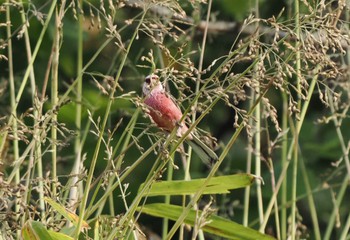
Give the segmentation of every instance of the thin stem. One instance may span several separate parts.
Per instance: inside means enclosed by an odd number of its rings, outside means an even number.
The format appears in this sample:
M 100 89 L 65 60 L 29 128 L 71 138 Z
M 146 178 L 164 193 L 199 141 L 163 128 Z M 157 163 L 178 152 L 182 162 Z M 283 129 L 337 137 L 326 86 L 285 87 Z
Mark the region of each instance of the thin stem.
M 201 80 L 201 73 L 203 68 L 203 64 L 205 51 L 207 35 L 208 28 L 208 24 L 206 24 L 204 31 L 202 42 L 198 67 L 198 72 L 195 91 L 196 96 L 199 92 Z M 208 9 L 207 13 L 206 22 L 208 23 L 210 19 L 211 8 L 212 4 L 212 0 L 210 0 L 208 4 Z M 192 116 L 192 121 L 193 123 L 196 119 L 196 111 L 193 111 Z M 196 98 L 195 101 L 193 103 L 193 108 L 197 110 L 197 106 L 198 102 Z M 190 147 L 189 147 L 190 149 L 192 148 Z
M 350 223 L 350 213 L 349 213 L 346 221 L 344 225 L 343 230 L 341 234 L 339 239 L 342 240 L 344 240 L 349 239 L 349 235 Z
M 258 208 L 259 220 L 260 224 L 262 224 L 264 216 L 263 198 L 262 196 L 261 181 L 258 179 L 261 178 L 261 103 L 259 102 L 256 107 L 255 112 L 255 124 L 256 128 L 255 133 L 255 140 L 254 144 L 255 146 L 254 150 L 255 154 L 255 174 L 258 178 L 256 181 L 257 198 Z M 258 93 L 260 88 L 260 86 L 257 90 Z
M 35 130 L 34 131 L 35 141 L 36 141 L 35 148 L 33 152 L 33 159 L 31 167 L 36 163 L 37 165 L 37 172 L 39 181 L 38 184 L 39 202 L 41 218 L 44 219 L 45 212 L 44 193 L 43 173 L 42 160 L 41 142 L 39 137 L 40 135 L 40 130 L 38 127 L 38 120 L 41 115 L 42 109 L 42 102 L 38 102 L 40 106 L 36 106 L 33 108 L 34 114 L 34 121 L 33 125 Z M 23 25 L 24 29 L 24 38 L 28 64 L 31 62 L 32 57 L 32 53 L 29 36 L 27 25 L 27 21 L 26 16 L 23 5 L 22 0 L 20 3 L 22 8 L 20 12 Z M 36 101 L 36 84 L 33 65 L 31 68 L 29 76 L 31 84 L 31 90 L 33 106 Z M 28 171 L 28 175 L 27 179 L 30 179 L 30 171 Z M 23 215 L 22 223 L 24 223 L 25 219 L 25 215 Z M 26 197 L 29 195 L 27 193 L 23 195 Z M 29 191 L 29 188 L 26 188 L 26 191 Z
M 253 135 L 248 134 L 247 138 L 248 142 L 247 158 L 246 165 L 246 171 L 249 175 L 251 173 L 253 156 L 254 154 L 254 148 Z M 248 226 L 249 217 L 250 197 L 250 191 L 252 187 L 248 186 L 245 188 L 244 199 L 243 225 Z M 263 215 L 260 211 L 263 211 L 262 207 L 259 206 L 262 205 L 261 191 L 258 191 L 257 194 L 258 201 L 259 221 Z M 250 92 L 250 96 L 249 107 L 251 108 L 254 103 L 256 95 L 254 90 Z M 256 170 L 255 174 L 260 174 L 261 169 L 260 166 L 260 159 L 255 158 L 256 164 Z M 258 19 L 259 16 L 259 9 L 258 0 L 256 0 L 254 6 L 256 13 Z M 252 117 L 248 121 L 250 126 L 254 126 L 254 123 L 257 127 L 261 125 L 254 122 Z M 255 134 L 255 145 L 260 137 L 260 128 Z M 260 115 L 260 103 L 258 103 L 256 110 L 256 115 Z M 257 189 L 261 189 L 260 185 L 260 181 L 256 181 Z M 259 29 L 259 24 L 257 21 L 255 28 Z M 260 152 L 260 139 L 259 141 L 259 154 Z M 257 68 L 254 66 L 255 73 Z M 258 121 L 260 121 L 260 117 L 258 117 Z M 256 162 L 259 160 L 259 164 Z
M 331 239 L 331 236 L 336 218 L 339 213 L 339 208 L 342 202 L 349 184 L 350 176 L 348 175 L 347 174 L 344 178 L 340 188 L 337 194 L 337 199 L 335 200 L 333 210 L 328 220 L 328 224 L 324 235 L 322 239 L 327 240 Z
M 173 153 L 171 157 L 173 159 L 168 162 L 167 180 L 167 181 L 171 181 L 173 178 L 173 165 L 172 161 L 174 160 L 175 153 Z M 162 234 L 162 238 L 163 240 L 166 236 L 168 231 L 169 223 L 169 219 L 165 218 L 163 218 Z M 170 195 L 166 195 L 164 201 L 165 204 L 170 204 Z
M 162 159 L 164 158 L 163 154 L 158 154 L 158 156 L 155 161 L 145 181 L 143 188 L 139 191 L 137 195 L 133 200 L 133 201 L 128 210 L 120 220 L 119 222 L 122 227 L 129 223 L 132 218 L 138 206 L 142 199 L 149 190 L 154 181 L 156 181 L 159 172 L 161 172 L 164 168 L 169 160 L 169 158 L 165 160 Z M 115 239 L 115 236 L 120 229 L 121 228 L 116 228 L 111 231 L 109 235 L 108 240 Z M 173 133 L 168 139 L 164 145 L 166 148 L 170 143 L 170 139 L 173 139 L 175 135 Z M 128 230 L 125 226 L 121 236 L 125 236 L 125 232 Z M 146 156 L 141 156 L 142 159 Z M 172 154 L 173 150 L 169 153 Z
M 304 181 L 307 194 L 307 197 L 311 215 L 315 237 L 316 240 L 320 240 L 321 238 L 317 215 L 317 212 L 315 204 L 311 187 L 308 177 L 307 172 L 307 170 L 302 157 L 299 162 L 300 166 L 300 167 Z
M 294 144 L 295 139 L 293 138 L 290 144 L 290 147 L 287 154 L 287 161 L 285 165 L 284 164 L 279 178 L 276 185 L 276 188 L 266 209 L 264 221 L 260 228 L 265 228 L 268 220 L 268 217 L 270 214 L 274 205 L 274 203 L 277 199 L 276 198 L 283 181 L 286 179 L 286 174 L 290 163 L 291 155 L 293 151 L 295 142 Z M 314 76 L 310 84 L 308 94 L 301 111 L 300 117 L 299 119 L 300 123 L 297 127 L 295 131 L 295 132 L 300 133 L 301 128 L 307 112 L 309 105 L 310 102 L 314 92 L 314 88 L 315 88 L 318 76 L 317 72 L 321 69 L 319 65 L 315 68 L 314 72 Z
M 341 121 L 338 120 L 334 104 L 332 101 L 329 101 L 330 108 L 333 115 L 332 119 L 334 124 L 339 141 L 339 142 L 341 146 L 342 152 L 344 159 L 347 172 L 347 173 L 350 177 L 350 162 L 347 148 L 348 148 L 346 143 L 345 142 L 341 129 Z M 328 89 L 326 93 L 327 94 L 329 99 L 332 99 L 332 97 Z
M 278 201 L 275 201 L 274 207 L 275 209 L 275 217 L 276 231 L 277 239 L 281 239 L 281 232 L 280 221 L 279 212 Z M 275 193 L 276 190 L 276 181 L 275 176 L 274 167 L 272 159 L 269 159 L 270 164 L 271 182 L 272 188 Z
M 78 52 L 77 53 L 77 75 L 76 100 L 75 105 L 76 103 L 76 111 L 75 122 L 76 132 L 74 146 L 75 160 L 71 174 L 72 174 L 71 185 L 69 196 L 70 207 L 71 205 L 73 210 L 75 210 L 75 206 L 79 198 L 79 194 L 77 182 L 78 182 L 78 175 L 80 171 L 81 165 L 81 155 L 82 151 L 81 132 L 82 110 L 82 76 L 81 74 L 83 66 L 83 17 L 82 13 L 78 13 L 78 36 L 77 43 L 78 47 L 77 48 Z M 84 1 L 80 0 L 79 3 L 81 8 Z
M 119 140 L 119 143 L 123 142 L 124 143 L 122 147 L 119 156 L 116 158 L 118 159 L 114 170 L 112 171 L 119 172 L 121 171 L 121 164 L 123 161 L 125 154 L 125 153 L 129 147 L 129 145 L 134 128 L 135 130 L 135 125 L 139 114 L 139 110 L 140 109 L 136 110 L 122 134 L 122 135 Z M 111 190 L 116 176 L 114 175 L 112 176 L 111 176 L 109 180 L 109 184 L 106 192 L 113 192 L 109 190 Z M 98 204 L 99 208 L 95 215 L 99 217 L 104 207 L 105 203 L 104 201 L 100 204 Z M 120 145 L 118 144 L 117 144 L 112 154 L 111 158 L 112 160 L 114 156 Z M 113 165 L 111 160 L 105 169 L 105 171 L 111 170 L 110 169 L 112 165 Z M 100 188 L 102 182 L 99 182 L 99 183 L 95 189 L 95 193 L 97 193 Z M 112 193 L 109 197 L 111 198 L 113 197 Z M 138 138 L 142 136 L 142 134 L 138 137 Z M 92 205 L 93 201 L 91 201 Z M 90 206 L 87 208 L 90 208 L 91 204 Z
M 249 220 L 249 216 L 250 196 L 250 191 L 251 187 L 249 186 L 248 185 L 245 189 L 244 198 L 244 207 L 243 220 L 243 224 L 244 226 L 248 226 Z M 253 154 L 252 151 L 252 136 L 248 135 L 248 147 L 246 165 L 246 172 L 249 174 L 251 174 L 252 159 Z M 251 117 L 249 120 L 249 125 L 253 124 L 253 120 Z M 250 106 L 254 105 L 253 104 L 253 99 L 255 98 L 251 98 L 250 102 Z
M 171 230 L 170 230 L 166 239 L 171 239 L 179 227 L 183 222 L 188 214 L 190 210 L 196 203 L 202 194 L 205 188 L 211 179 L 217 171 L 219 167 L 225 158 L 231 148 L 237 139 L 244 127 L 243 121 L 239 126 L 236 131 L 233 135 L 224 149 L 217 162 L 213 165 L 211 170 L 202 186 L 198 190 L 180 216 L 173 226 Z M 249 111 L 247 115 L 249 118 L 254 112 L 258 102 L 260 102 L 262 97 L 266 94 L 272 83 L 271 80 L 265 89 L 257 99 L 255 103 Z M 217 103 L 221 96 L 218 96 L 208 107 L 205 111 L 208 111 Z M 206 112 L 203 112 L 201 116 L 195 122 L 202 120 L 201 119 L 205 116 Z M 245 70 L 247 71 L 256 64 L 255 60 L 252 65 Z M 240 75 L 242 76 L 246 73 L 244 72 Z M 191 131 L 193 126 L 188 129 Z M 229 90 L 228 87 L 224 92 Z M 184 135 L 180 140 L 185 137 Z
M 282 131 L 285 131 L 285 134 L 283 134 L 282 139 L 282 148 L 281 153 L 282 165 L 283 167 L 289 164 L 287 162 L 288 140 L 288 135 L 286 131 L 287 131 L 288 127 L 288 101 L 286 93 L 282 93 L 283 105 L 282 127 Z M 282 183 L 281 198 L 281 205 L 283 206 L 281 209 L 281 239 L 286 239 L 287 237 L 287 209 L 286 205 L 287 201 L 287 192 L 288 194 L 287 187 L 287 177 L 288 173 L 286 172 Z M 277 190 L 275 188 L 275 191 L 279 191 Z
M 108 101 L 104 117 L 102 122 L 100 131 L 98 139 L 96 145 L 94 153 L 89 170 L 87 180 L 83 197 L 80 206 L 80 216 L 75 234 L 76 238 L 79 237 L 83 221 L 86 217 L 85 215 L 86 209 L 85 209 L 88 197 L 88 193 L 90 192 L 90 188 L 96 164 L 100 150 L 100 148 L 104 132 L 111 108 L 114 97 L 115 92 L 117 88 L 119 79 L 122 71 L 124 67 L 126 61 L 128 57 L 128 54 L 135 39 L 139 29 L 147 12 L 146 8 L 131 38 L 119 68 L 116 76 L 114 80 L 114 84 L 109 96 L 109 101 Z
M 29 63 L 23 78 L 19 89 L 16 96 L 15 106 L 12 110 L 11 114 L 8 120 L 8 125 L 12 125 L 11 124 L 13 120 L 15 111 L 16 111 L 21 98 L 27 82 L 29 76 L 33 66 L 35 60 L 40 48 L 45 33 L 52 17 L 53 12 L 54 12 L 57 1 L 58 0 L 53 0 L 45 21 L 43 28 L 37 41 L 30 63 Z M 8 135 L 8 131 L 5 131 L 2 135 L 2 141 L 0 144 L 0 152 L 4 152 L 3 151 L 6 141 L 7 135 Z
M 62 20 L 64 15 L 64 11 L 66 0 L 61 1 L 60 9 L 56 8 L 55 23 L 55 36 L 53 46 L 52 76 L 51 81 L 51 102 L 52 106 L 57 106 L 58 102 L 58 76 L 59 56 L 59 52 L 60 48 L 62 31 L 63 31 L 62 26 Z M 57 135 L 57 112 L 53 110 L 52 115 L 51 137 L 52 145 L 51 151 L 52 161 L 52 194 L 55 198 L 57 193 L 57 188 L 56 186 L 58 181 L 57 176 L 57 140 L 58 142 Z
M 11 106 L 12 112 L 14 119 L 12 127 L 14 139 L 13 140 L 13 146 L 14 156 L 15 162 L 19 157 L 18 133 L 17 118 L 17 112 L 15 109 L 16 102 L 15 101 L 16 97 L 15 88 L 13 66 L 13 54 L 11 34 L 11 26 L 10 22 L 11 18 L 10 13 L 10 8 L 9 1 L 7 1 L 6 12 L 6 19 L 7 23 L 8 23 L 6 27 L 8 39 L 8 66 L 9 72 L 10 92 L 10 96 Z M 20 200 L 21 196 L 16 196 L 15 213 L 16 213 L 15 217 L 16 219 L 20 217 L 19 213 L 20 211 Z M 17 169 L 15 176 L 15 181 L 16 187 L 20 182 L 20 169 Z M 21 231 L 17 230 L 17 236 L 19 236 Z M 7 139 L 3 139 L 4 142 L 9 140 Z
M 16 171 L 18 170 L 28 154 L 35 145 L 35 139 L 28 144 L 26 148 L 22 154 L 16 162 L 14 163 L 13 168 L 7 179 L 7 182 L 10 183 L 13 179 L 15 176 Z M 84 66 L 82 72 L 78 75 L 82 75 L 85 71 L 94 61 L 99 55 L 104 48 L 111 42 L 111 39 L 107 39 L 100 47 L 91 58 Z M 56 106 L 52 106 L 52 110 L 59 106 L 66 101 L 67 101 L 69 95 L 75 88 L 77 84 L 77 79 L 75 79 L 71 84 L 66 91 L 61 97 L 58 102 Z M 47 116 L 46 117 L 42 123 L 42 126 L 47 126 L 52 119 L 52 114 Z M 42 131 L 39 136 L 39 140 L 44 138 L 46 136 L 46 132 Z M 8 132 L 6 131 L 2 136 L 2 137 L 7 136 Z M 12 123 L 12 119 L 7 122 Z M 0 143 L 4 145 L 4 142 Z M 12 115 L 9 117 L 12 118 Z M 31 60 L 32 64 L 33 60 Z M 1 197 L 1 193 L 0 191 L 0 195 Z
M 342 152 L 343 157 L 346 165 L 347 173 L 346 177 L 345 177 L 341 188 L 337 195 L 337 199 L 327 226 L 325 236 L 324 234 L 324 239 L 329 239 L 332 231 L 335 220 L 336 213 L 337 213 L 343 196 L 346 189 L 344 186 L 345 182 L 347 182 L 350 176 L 349 151 L 344 140 L 343 134 L 342 134 L 340 126 L 341 126 L 341 123 L 336 116 L 336 112 L 334 104 L 332 101 L 329 101 L 331 111 L 333 116 L 332 120 L 333 120 L 337 135 L 341 146 Z M 329 99 L 332 99 L 329 90 L 327 90 L 326 94 L 327 94 Z M 343 234 L 344 232 L 345 228 L 344 230 L 343 228 Z
M 154 151 L 156 147 L 160 144 L 160 140 L 159 140 L 155 143 L 134 162 L 125 172 L 121 177 L 120 175 L 120 182 L 123 182 L 133 171 L 149 154 Z M 110 186 L 107 190 L 100 198 L 95 204 L 90 207 L 86 214 L 87 216 L 88 217 L 98 209 L 100 205 L 104 203 L 110 194 L 119 186 L 119 182 L 115 182 L 114 184 Z M 95 192 L 94 195 L 97 195 L 97 192 Z M 96 198 L 93 195 L 92 199 Z
M 293 162 L 292 185 L 292 193 L 291 222 L 291 238 L 292 240 L 296 239 L 296 215 L 297 211 L 296 206 L 296 200 L 298 169 L 298 150 L 299 132 L 295 130 L 294 135 L 294 154 Z M 300 81 L 301 67 L 300 50 L 296 50 L 296 74 L 298 94 L 302 93 L 301 92 L 301 85 Z M 300 34 L 299 5 L 299 1 L 294 1 L 295 14 L 295 18 L 296 34 L 299 41 L 301 36 Z M 301 97 L 299 94 L 298 99 L 298 110 L 301 106 Z M 301 122 L 296 118 L 296 125 L 298 129 L 301 124 Z M 299 45 L 298 40 L 296 43 L 297 47 Z
M 36 84 L 33 65 L 31 67 L 29 75 L 31 86 L 31 92 L 33 105 L 35 106 L 33 109 L 34 119 L 33 128 L 34 126 L 34 138 L 36 142 L 34 151 L 31 155 L 32 163 L 28 166 L 33 167 L 36 162 L 37 166 L 37 172 L 39 181 L 38 184 L 39 202 L 41 219 L 43 220 L 45 217 L 44 189 L 43 177 L 42 156 L 40 136 L 40 130 L 38 127 L 38 119 L 40 118 L 42 110 L 42 102 L 38 101 L 39 106 L 34 105 L 38 99 L 36 99 Z M 27 25 L 26 15 L 24 10 L 23 1 L 21 1 L 21 11 L 20 11 L 22 23 L 23 24 L 24 32 L 25 48 L 26 50 L 28 65 L 31 61 L 32 57 L 32 53 Z M 26 199 L 30 195 L 26 192 L 30 190 L 28 186 L 24 195 Z M 31 172 L 32 171 L 28 171 L 28 175 L 27 178 L 29 182 Z M 25 215 L 23 215 L 22 222 L 24 223 L 25 219 Z M 27 202 L 27 200 L 24 201 Z
M 198 66 L 198 72 L 195 91 L 195 94 L 198 94 L 199 90 L 200 90 L 201 76 L 202 71 L 203 67 L 204 58 L 206 45 L 208 30 L 209 23 L 210 19 L 212 3 L 212 0 L 209 0 L 208 5 L 206 20 L 207 23 L 204 30 L 201 48 L 199 61 Z M 190 146 L 189 145 L 188 156 L 188 163 L 187 165 L 188 169 L 186 169 L 187 174 L 188 175 L 184 177 L 190 178 L 189 170 L 191 158 L 192 150 Z M 192 122 L 196 122 L 196 111 L 198 103 L 197 99 L 196 101 L 193 102 L 193 109 L 195 109 L 195 111 L 193 111 L 192 118 Z M 199 229 L 198 233 L 198 237 L 200 240 L 204 240 L 204 236 L 203 231 L 202 229 Z M 195 209 L 197 209 L 197 207 L 195 204 Z
M 60 23 L 58 10 L 56 7 L 55 24 L 55 35 L 54 42 L 52 47 L 53 55 L 52 69 L 51 86 L 51 102 L 52 106 L 56 106 L 58 101 L 58 71 L 59 59 L 60 37 Z M 57 177 L 57 125 L 56 127 L 57 121 L 57 112 L 53 112 L 52 120 L 51 133 L 51 138 L 52 144 L 51 148 L 52 166 L 52 194 L 55 198 L 57 193 L 56 187 Z
M 273 150 L 272 142 L 270 139 L 270 132 L 268 129 L 268 123 L 267 119 L 265 119 L 266 133 L 267 138 L 266 141 L 269 144 L 267 148 L 267 157 L 266 159 L 270 174 L 271 178 L 271 183 L 272 191 L 274 192 L 277 190 L 276 189 L 275 169 L 272 157 L 272 148 Z M 281 232 L 280 223 L 279 210 L 278 201 L 275 201 L 274 206 L 274 213 L 276 229 L 276 235 L 277 239 L 281 239 Z
M 258 102 L 255 111 L 255 120 L 253 124 L 254 127 L 255 125 L 254 138 L 254 143 L 255 165 L 255 175 L 257 176 L 256 185 L 256 193 L 258 208 L 258 212 L 259 220 L 260 224 L 262 224 L 264 217 L 264 212 L 263 199 L 261 185 L 262 184 L 260 180 L 261 176 L 261 161 L 262 163 L 261 156 L 261 104 L 262 103 Z M 259 6 L 258 1 L 255 1 L 255 13 L 257 16 L 258 19 L 259 17 Z M 258 65 L 257 63 L 254 67 L 254 74 L 258 76 Z M 256 87 L 255 92 L 259 93 L 260 91 L 260 82 L 259 85 Z M 257 30 L 257 34 L 259 31 L 259 22 L 257 22 L 255 26 Z
M 292 240 L 296 239 L 296 237 L 295 233 L 297 232 L 296 227 L 296 215 L 297 211 L 296 206 L 296 200 L 297 182 L 297 178 L 298 158 L 298 144 L 297 146 L 298 140 L 298 135 L 295 130 L 294 135 L 294 142 L 293 161 L 292 183 L 292 187 L 291 194 L 292 192 L 292 197 L 291 202 L 292 200 L 291 213 L 291 238 Z

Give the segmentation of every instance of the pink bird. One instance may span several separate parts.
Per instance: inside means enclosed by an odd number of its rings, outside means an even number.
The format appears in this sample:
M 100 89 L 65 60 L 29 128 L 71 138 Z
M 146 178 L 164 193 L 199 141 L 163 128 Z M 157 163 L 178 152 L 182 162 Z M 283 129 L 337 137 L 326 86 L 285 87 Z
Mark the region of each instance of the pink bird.
M 167 132 L 171 132 L 174 128 L 178 126 L 176 135 L 180 137 L 188 131 L 188 128 L 184 122 L 184 120 L 181 121 L 183 115 L 180 109 L 175 103 L 168 95 L 165 91 L 157 75 L 152 74 L 146 77 L 143 86 L 143 92 L 145 96 L 144 103 L 148 106 L 149 110 L 149 114 L 154 122 L 158 125 L 157 126 L 167 131 Z M 209 164 L 218 159 L 217 155 L 206 145 L 197 138 L 194 134 L 190 133 L 186 139 L 189 144 L 198 155 L 205 163 Z

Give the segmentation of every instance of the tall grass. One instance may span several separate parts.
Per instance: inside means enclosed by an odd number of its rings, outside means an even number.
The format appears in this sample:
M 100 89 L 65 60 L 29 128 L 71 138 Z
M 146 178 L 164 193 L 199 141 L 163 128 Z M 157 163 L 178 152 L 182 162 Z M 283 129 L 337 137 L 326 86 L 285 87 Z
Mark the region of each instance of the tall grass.
M 349 53 L 348 6 L 345 1 L 311 3 L 307 1 L 296 1 L 273 16 L 265 19 L 258 1 L 254 1 L 254 8 L 246 7 L 247 17 L 237 29 L 229 28 L 233 22 L 217 21 L 216 8 L 224 3 L 189 1 L 94 2 L 80 1 L 5 2 L 1 4 L 0 17 L 1 111 L 0 145 L 1 155 L 0 209 L 2 213 L 1 235 L 3 239 L 31 239 L 30 234 L 37 233 L 40 239 L 56 236 L 65 239 L 140 239 L 157 234 L 163 239 L 203 239 L 228 237 L 218 231 L 221 220 L 211 217 L 219 215 L 237 223 L 245 239 L 254 239 L 250 231 L 266 239 L 272 236 L 278 239 L 349 239 L 350 211 L 347 201 L 350 171 L 348 121 L 349 97 Z M 149 119 L 140 89 L 145 74 L 157 73 L 182 110 L 189 130 L 183 137 L 176 137 L 176 130 L 166 134 L 155 126 Z M 246 185 L 244 194 L 238 191 L 228 194 L 213 194 L 208 198 L 207 191 L 217 176 L 246 172 L 254 181 Z M 203 178 L 202 185 L 190 194 L 183 194 L 179 188 L 179 197 L 169 195 L 165 190 L 159 199 L 148 196 L 159 182 L 180 179 L 188 182 L 199 177 Z M 189 132 L 197 135 L 218 153 L 219 159 L 209 167 L 197 164 L 198 156 L 184 143 Z M 337 146 L 326 168 L 317 166 L 327 155 L 320 144 L 315 160 L 309 155 L 312 144 L 306 140 L 318 130 Z M 174 219 L 170 211 L 161 213 L 162 221 L 159 226 L 154 214 L 149 212 L 152 202 L 163 203 L 171 209 L 174 205 L 183 207 Z M 193 213 L 197 214 L 194 222 L 189 222 Z M 229 116 L 228 125 L 220 125 Z M 18 54 L 17 49 L 24 49 L 24 54 Z

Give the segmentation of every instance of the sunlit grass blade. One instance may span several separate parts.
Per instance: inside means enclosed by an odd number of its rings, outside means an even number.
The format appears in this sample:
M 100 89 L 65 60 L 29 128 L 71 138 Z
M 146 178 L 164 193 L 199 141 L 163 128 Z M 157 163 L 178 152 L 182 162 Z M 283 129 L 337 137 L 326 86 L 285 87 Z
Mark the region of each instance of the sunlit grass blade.
M 44 198 L 44 200 L 52 206 L 57 212 L 63 216 L 68 220 L 72 222 L 74 226 L 78 226 L 79 216 L 71 212 L 61 205 L 49 198 Z M 90 228 L 87 222 L 85 221 L 84 220 L 82 225 L 83 229 L 88 229 Z
M 189 181 L 181 180 L 171 181 L 167 181 L 155 182 L 152 186 L 150 190 L 145 194 L 148 196 L 171 195 L 187 195 L 194 194 L 203 184 L 206 179 L 202 178 L 203 179 L 196 179 Z M 215 177 L 210 180 L 203 193 L 204 194 L 218 194 L 229 193 L 229 190 L 246 187 L 252 184 L 255 178 L 253 175 L 247 174 L 234 174 L 236 175 L 231 175 Z M 143 183 L 140 187 L 140 189 L 143 189 L 144 185 Z
M 65 234 L 59 232 L 51 231 L 53 230 L 48 230 L 48 232 L 53 240 L 73 240 L 73 238 Z

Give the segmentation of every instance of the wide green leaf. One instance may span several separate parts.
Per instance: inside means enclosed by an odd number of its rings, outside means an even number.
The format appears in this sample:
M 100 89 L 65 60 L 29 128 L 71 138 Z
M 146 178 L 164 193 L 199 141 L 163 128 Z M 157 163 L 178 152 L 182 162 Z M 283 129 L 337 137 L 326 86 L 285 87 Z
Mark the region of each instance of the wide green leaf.
M 268 235 L 263 234 L 251 228 L 246 227 L 242 225 L 224 218 L 212 214 L 208 216 L 205 220 L 206 224 L 202 228 L 203 231 L 228 239 L 253 240 L 253 239 L 266 240 L 275 239 Z M 153 204 L 148 204 L 137 210 L 149 215 L 158 217 L 167 218 L 171 220 L 176 221 L 182 213 L 183 207 L 168 204 L 160 203 Z M 189 225 L 194 226 L 201 215 L 202 215 L 203 211 L 197 210 L 191 210 L 183 222 Z
M 188 181 L 181 180 L 171 181 L 166 181 L 156 182 L 152 185 L 150 189 L 145 195 L 151 196 L 168 195 L 187 195 L 194 194 L 203 184 L 207 180 L 204 178 L 200 179 L 196 179 Z M 253 175 L 247 174 L 234 174 L 236 175 L 220 176 L 211 178 L 209 182 L 205 188 L 203 194 L 218 194 L 229 193 L 229 191 L 234 189 L 241 188 L 251 185 L 255 178 Z M 139 187 L 142 189 L 144 185 L 143 184 Z
M 23 227 L 22 228 L 22 238 L 25 240 L 53 240 L 45 227 L 41 222 L 35 221 L 27 221 Z
M 73 238 L 62 233 L 56 232 L 51 230 L 47 230 L 45 226 L 40 222 L 36 221 L 27 221 L 23 227 L 22 228 L 22 238 L 25 240 L 73 240 Z

